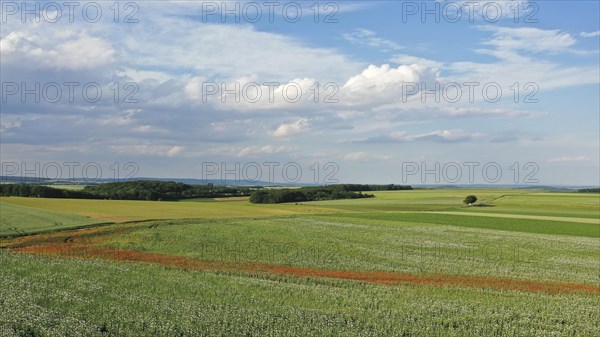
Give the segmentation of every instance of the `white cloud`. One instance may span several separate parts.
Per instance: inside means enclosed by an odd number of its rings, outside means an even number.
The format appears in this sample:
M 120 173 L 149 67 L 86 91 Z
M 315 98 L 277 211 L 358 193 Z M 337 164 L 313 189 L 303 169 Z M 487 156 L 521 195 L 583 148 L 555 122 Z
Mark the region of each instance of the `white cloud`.
M 414 56 L 406 54 L 400 54 L 393 56 L 392 61 L 402 65 L 402 64 L 406 65 L 410 65 L 414 64 L 430 68 L 439 68 L 443 66 L 444 63 L 433 60 Z
M 193 100 L 198 100 L 202 101 L 208 98 L 208 92 L 204 92 L 207 89 L 203 87 L 208 80 L 206 78 L 199 76 L 195 76 L 190 78 L 189 78 L 185 84 L 184 89 L 185 93 L 187 97 Z M 205 96 L 203 98 L 203 92 Z
M 283 81 L 292 78 L 327 76 L 333 77 L 333 80 L 346 76 L 358 70 L 361 65 L 332 49 L 311 47 L 300 40 L 279 34 L 260 31 L 249 25 L 223 25 L 203 23 L 163 15 L 159 18 L 154 18 L 155 22 L 148 22 L 160 28 L 140 36 L 132 35 L 125 40 L 125 45 L 138 64 L 142 64 L 148 67 L 178 72 L 184 71 L 191 74 L 211 74 L 211 78 L 229 79 L 255 75 L 262 81 Z
M 427 140 L 431 141 L 444 143 L 455 142 L 460 142 L 472 140 L 472 139 L 481 137 L 483 135 L 480 133 L 468 133 L 462 130 L 458 129 L 453 129 L 449 130 L 440 130 L 425 134 L 415 136 L 415 140 Z
M 132 124 L 134 121 L 133 117 L 135 112 L 139 112 L 142 110 L 137 109 L 133 109 L 128 111 L 123 115 L 121 115 L 100 120 L 100 125 L 115 126 L 123 126 Z
M 441 106 L 425 106 L 422 108 L 412 108 L 406 111 L 402 111 L 399 117 L 402 118 L 405 113 L 409 119 L 429 119 L 452 118 L 522 118 L 545 115 L 545 112 L 539 112 L 524 110 L 504 108 L 483 108 L 475 106 L 459 105 L 455 106 L 451 105 L 443 105 Z
M 345 155 L 344 158 L 345 161 L 354 161 L 363 162 L 377 160 L 388 160 L 392 158 L 393 157 L 387 156 L 383 156 L 374 154 L 370 154 L 365 152 L 353 152 Z
M 485 84 L 484 80 L 494 78 L 495 75 L 513 77 L 512 73 L 507 75 L 500 69 L 509 65 L 491 64 L 481 64 L 461 65 L 466 73 L 450 78 L 441 78 L 439 69 L 429 66 L 442 64 L 432 61 L 424 65 L 415 63 L 393 67 L 388 64 L 378 65 L 370 65 L 359 74 L 352 76 L 340 87 L 326 87 L 312 78 L 295 79 L 275 87 L 256 85 L 254 77 L 246 77 L 234 82 L 225 83 L 226 88 L 233 89 L 237 82 L 239 103 L 232 94 L 222 94 L 221 84 L 215 84 L 216 93 L 207 97 L 206 103 L 201 103 L 204 77 L 191 77 L 183 80 L 185 95 L 195 103 L 210 106 L 220 110 L 243 112 L 257 112 L 264 114 L 270 111 L 300 111 L 315 114 L 333 111 L 339 118 L 355 120 L 376 115 L 382 118 L 387 114 L 392 119 L 404 120 L 411 118 L 418 120 L 446 118 L 497 117 L 525 117 L 535 115 L 531 112 L 505 108 L 481 108 L 469 102 L 469 88 L 461 87 L 462 92 L 459 104 L 446 104 L 445 99 L 437 103 L 430 93 L 426 102 L 422 102 L 422 97 L 419 86 L 424 84 L 426 88 L 435 88 L 436 84 L 443 85 L 450 81 L 464 82 L 478 79 Z M 283 137 L 304 129 L 305 125 L 286 123 L 273 133 L 278 137 Z M 475 90 L 475 100 L 481 100 L 481 84 Z M 506 90 L 514 83 L 514 78 L 506 78 L 505 86 Z M 416 92 L 405 92 L 408 85 L 415 86 Z M 323 103 L 329 94 L 336 103 Z M 318 103 L 315 102 L 315 87 L 320 92 Z M 298 92 L 302 93 L 297 101 L 293 100 Z M 526 69 L 520 69 L 522 73 L 526 73 Z M 410 60 L 409 55 L 402 56 Z
M 240 151 L 236 154 L 240 157 L 248 157 L 260 155 L 264 155 L 280 153 L 285 151 L 289 151 L 291 148 L 283 146 L 277 146 L 267 145 L 261 147 L 257 146 L 253 146 L 245 147 L 239 150 Z
M 509 1 L 501 0 L 479 0 L 479 1 L 463 0 L 459 1 L 455 0 L 440 0 L 440 2 L 446 2 L 450 3 L 455 7 L 461 7 L 464 19 L 469 19 L 472 14 L 473 19 L 483 21 L 494 21 L 497 15 L 499 20 L 514 20 L 520 17 L 532 15 L 527 20 L 537 20 L 535 13 L 539 10 L 537 3 L 532 3 L 527 0 L 513 0 Z M 452 11 L 447 15 L 453 15 Z
M 310 130 L 310 123 L 309 119 L 305 118 L 301 118 L 294 122 L 281 124 L 273 133 L 273 136 L 280 138 L 288 137 L 302 133 Z
M 573 65 L 567 66 L 563 63 L 559 63 L 542 58 L 548 54 L 558 53 L 581 54 L 587 54 L 591 52 L 574 49 L 575 40 L 571 34 L 555 30 L 545 30 L 537 28 L 515 28 L 491 26 L 479 27 L 480 30 L 492 32 L 493 36 L 482 44 L 492 48 L 475 49 L 475 52 L 496 57 L 499 61 L 486 63 L 463 61 L 450 63 L 443 69 L 453 74 L 452 79 L 459 82 L 479 82 L 481 85 L 494 82 L 507 89 L 516 82 L 522 86 L 526 83 L 532 83 L 538 86 L 539 90 L 547 90 L 596 83 L 600 77 L 600 69 L 595 65 Z M 482 96 L 477 98 L 482 101 Z
M 132 131 L 142 133 L 165 133 L 169 132 L 165 129 L 161 128 L 151 125 L 139 125 L 141 126 L 134 127 L 132 130 Z
M 561 156 L 563 157 L 558 157 L 547 160 L 550 162 L 574 162 L 589 161 L 590 159 L 589 157 L 583 156 Z
M 92 69 L 113 63 L 116 59 L 116 52 L 108 41 L 98 37 L 92 36 L 85 32 L 64 31 L 60 34 L 47 34 L 18 31 L 13 31 L 0 40 L 0 47 L 3 58 L 8 58 L 8 62 L 32 62 L 34 66 L 73 70 L 79 70 Z
M 109 147 L 112 151 L 120 154 L 135 155 L 147 155 L 164 156 L 168 156 L 172 157 L 182 152 L 185 149 L 181 146 L 176 146 L 154 145 L 142 144 L 140 145 L 113 145 Z
M 556 52 L 562 52 L 567 50 L 574 45 L 576 41 L 571 34 L 563 32 L 559 30 L 546 30 L 537 28 L 525 27 L 513 28 L 515 27 L 481 26 L 479 29 L 493 32 L 493 38 L 483 44 L 492 46 L 501 51 L 526 51 L 535 53 Z
M 293 109 L 297 110 L 306 109 L 307 105 L 314 106 L 326 98 L 322 97 L 326 91 L 322 84 L 311 78 L 297 78 L 283 83 L 277 82 L 264 83 L 253 76 L 226 82 L 219 82 L 210 81 L 203 77 L 193 77 L 188 79 L 184 89 L 187 96 L 196 103 L 210 103 L 216 108 L 222 110 L 232 109 L 238 111 L 249 112 L 284 109 L 288 110 Z
M 343 34 L 343 38 L 348 41 L 355 44 L 359 44 L 366 45 L 380 49 L 382 51 L 399 50 L 403 49 L 399 44 L 393 41 L 384 38 L 378 37 L 376 32 L 366 29 L 358 29 L 352 32 Z
M 184 151 L 184 147 L 180 146 L 173 146 L 168 150 L 166 154 L 171 157 L 174 156 L 175 156 Z
M 352 153 L 348 153 L 348 154 L 344 156 L 344 160 L 349 161 L 363 161 L 369 159 L 369 154 L 368 154 L 364 152 L 354 152 Z
M 4 55 L 16 52 L 20 50 L 30 50 L 35 48 L 35 44 L 32 38 L 23 32 L 13 31 L 5 37 L 0 37 L 0 49 Z
M 388 63 L 381 66 L 371 65 L 360 74 L 352 77 L 344 84 L 340 90 L 340 102 L 345 105 L 380 105 L 393 102 L 401 99 L 405 84 L 409 82 L 416 83 L 426 82 L 430 83 L 436 80 L 438 76 L 438 70 L 415 64 L 403 65 L 393 69 Z
M 465 142 L 482 137 L 484 135 L 478 132 L 470 133 L 460 129 L 451 129 L 447 130 L 438 130 L 427 133 L 415 134 L 410 134 L 405 131 L 397 131 L 382 135 L 355 141 L 359 143 L 379 143 L 410 142 L 425 141 L 441 143 L 450 143 Z
M 595 31 L 593 32 L 581 32 L 580 35 L 582 37 L 588 38 L 592 37 L 596 37 L 600 36 L 600 31 Z
M 22 122 L 21 121 L 17 119 L 18 120 L 9 121 L 1 123 L 0 124 L 0 133 L 4 133 L 10 130 L 11 129 L 17 129 L 21 127 L 22 126 Z
M 71 144 L 84 148 L 93 156 L 111 158 L 117 153 L 133 157 L 146 155 L 162 158 L 214 157 L 219 158 L 259 157 L 286 158 L 292 149 L 268 144 L 273 137 L 284 138 L 299 135 L 294 141 L 301 144 L 306 156 L 313 156 L 322 145 L 325 160 L 338 155 L 350 161 L 382 160 L 387 157 L 370 153 L 372 149 L 383 149 L 379 145 L 338 143 L 332 148 L 325 144 L 330 140 L 369 137 L 364 142 L 412 142 L 406 145 L 388 144 L 390 150 L 401 146 L 408 152 L 425 151 L 432 155 L 449 149 L 437 143 L 467 142 L 484 136 L 480 133 L 461 130 L 462 126 L 445 118 L 518 118 L 535 116 L 539 113 L 519 109 L 540 109 L 545 105 L 481 104 L 423 104 L 418 94 L 411 96 L 408 103 L 401 102 L 403 83 L 424 82 L 472 81 L 500 83 L 507 98 L 513 100 L 509 87 L 515 82 L 536 82 L 541 91 L 598 82 L 599 68 L 590 59 L 551 54 L 572 53 L 583 37 L 598 37 L 598 32 L 569 33 L 564 31 L 499 27 L 485 30 L 486 43 L 478 45 L 465 45 L 463 50 L 436 60 L 410 55 L 408 49 L 371 31 L 349 29 L 345 37 L 360 48 L 356 54 L 344 54 L 322 40 L 310 41 L 313 36 L 259 31 L 264 26 L 202 24 L 191 14 L 200 7 L 188 2 L 169 2 L 144 5 L 144 20 L 122 32 L 124 26 L 111 24 L 3 25 L 0 41 L 3 77 L 14 76 L 8 80 L 31 79 L 62 82 L 72 79 L 102 82 L 103 90 L 111 80 L 140 82 L 140 104 L 130 106 L 103 101 L 98 104 L 8 106 L 2 116 L 3 150 L 8 146 L 15 156 L 27 156 L 27 144 L 37 144 L 30 154 L 43 156 L 50 151 L 69 151 Z M 304 92 L 299 103 L 288 103 L 281 99 L 284 85 L 275 87 L 275 103 L 268 102 L 268 88 L 262 85 L 263 99 L 256 103 L 231 104 L 231 99 L 222 105 L 220 95 L 212 96 L 208 104 L 200 103 L 204 81 L 239 83 L 278 81 L 284 84 L 298 81 Z M 331 80 L 340 84 L 337 104 L 314 104 L 310 88 L 317 82 L 324 84 Z M 485 120 L 486 140 L 493 138 L 495 128 L 531 129 L 528 121 Z M 537 140 L 533 146 L 548 148 L 546 152 L 535 151 L 542 160 L 570 152 Z M 553 161 L 595 161 L 595 156 L 584 157 L 556 157 Z M 508 146 L 504 151 L 517 156 L 532 145 L 525 143 L 518 150 Z M 381 54 L 374 49 L 392 51 L 386 58 L 394 65 L 381 65 Z M 485 147 L 472 146 L 476 154 L 498 144 L 487 142 Z M 596 153 L 598 142 L 592 142 L 582 153 Z M 474 46 L 482 55 L 471 57 L 467 54 Z M 581 150 L 579 143 L 555 141 Z M 469 146 L 456 145 L 455 154 Z M 463 56 L 466 62 L 448 62 Z M 161 127 L 170 132 L 156 135 Z M 130 112 L 124 108 L 132 106 L 140 108 Z M 585 142 L 591 136 L 577 134 Z M 35 122 L 27 118 L 43 116 Z M 539 137 L 552 138 L 540 131 Z M 369 64 L 353 58 L 363 57 Z M 228 144 L 225 150 L 217 144 Z M 428 121 L 442 120 L 423 126 Z

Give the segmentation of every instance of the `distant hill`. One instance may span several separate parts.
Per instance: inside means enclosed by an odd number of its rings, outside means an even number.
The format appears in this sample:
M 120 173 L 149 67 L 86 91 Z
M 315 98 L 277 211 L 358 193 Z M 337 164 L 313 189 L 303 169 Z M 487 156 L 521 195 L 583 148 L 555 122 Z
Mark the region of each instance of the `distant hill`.
M 145 180 L 146 181 L 168 181 L 182 183 L 192 185 L 205 185 L 209 184 L 225 186 L 262 186 L 269 187 L 282 186 L 286 187 L 301 186 L 315 186 L 318 184 L 294 183 L 285 183 L 262 181 L 229 180 L 211 179 L 206 180 L 191 178 L 167 178 L 145 177 L 135 177 L 137 178 L 119 179 L 118 182 L 125 182 Z M 53 179 L 29 177 L 9 176 L 0 176 L 0 183 L 38 184 L 47 185 L 94 185 L 115 182 L 115 179 L 110 178 L 98 179 L 79 178 L 67 179 Z
M 258 186 L 271 187 L 299 187 L 320 186 L 324 184 L 306 183 L 290 183 L 280 182 L 233 180 L 227 180 L 213 179 L 205 180 L 193 178 L 179 178 L 135 177 L 137 178 L 122 179 L 118 180 L 119 182 L 138 181 L 142 180 L 151 181 L 169 181 L 193 185 L 203 185 L 212 184 L 216 186 L 245 186 L 254 187 Z M 448 189 L 469 188 L 488 189 L 486 188 L 505 189 L 532 190 L 543 190 L 561 192 L 575 192 L 583 189 L 598 188 L 598 186 L 590 185 L 533 185 L 511 184 L 448 184 L 444 185 L 440 184 L 423 184 L 421 185 L 411 185 L 416 189 Z M 88 179 L 84 178 L 64 179 L 54 179 L 11 176 L 0 176 L 0 183 L 20 183 L 50 185 L 94 185 L 115 182 L 115 179 L 110 178 L 102 179 Z
M 562 186 L 558 185 L 553 186 L 551 185 L 533 185 L 511 184 L 457 184 L 455 185 L 413 185 L 414 188 L 437 189 L 462 189 L 460 188 L 469 189 L 504 189 L 527 190 L 541 190 L 559 192 L 573 192 L 577 191 L 581 189 L 586 189 L 595 186 L 589 185 L 582 185 L 578 186 L 574 185 L 566 185 Z

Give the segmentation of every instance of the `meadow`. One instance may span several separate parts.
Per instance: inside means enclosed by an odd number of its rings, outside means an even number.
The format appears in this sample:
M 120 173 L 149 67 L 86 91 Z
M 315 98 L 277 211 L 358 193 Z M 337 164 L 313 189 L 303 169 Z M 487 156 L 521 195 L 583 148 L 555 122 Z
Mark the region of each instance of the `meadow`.
M 481 336 L 600 336 L 597 324 L 600 319 L 600 197 L 596 194 L 550 193 L 543 191 L 472 189 L 375 192 L 376 198 L 269 205 L 252 205 L 245 198 L 191 200 L 174 202 L 0 198 L 1 221 L 4 238 L 0 239 L 0 335 L 5 336 Z M 470 193 L 480 197 L 477 207 L 465 207 L 461 200 Z M 44 220 L 62 222 L 65 228 L 44 227 Z M 113 223 L 93 226 L 100 221 Z

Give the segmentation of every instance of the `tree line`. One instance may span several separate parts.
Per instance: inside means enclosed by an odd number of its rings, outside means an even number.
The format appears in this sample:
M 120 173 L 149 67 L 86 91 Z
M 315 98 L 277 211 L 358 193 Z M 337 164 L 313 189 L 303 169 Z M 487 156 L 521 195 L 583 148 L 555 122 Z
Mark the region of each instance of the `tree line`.
M 413 190 L 412 186 L 407 185 L 385 184 L 340 184 L 336 185 L 329 185 L 332 186 L 336 186 L 345 190 L 352 191 L 384 191 L 407 190 Z
M 367 198 L 373 198 L 373 194 L 361 193 L 365 191 L 396 190 L 412 190 L 411 186 L 391 185 L 370 185 L 348 184 L 342 184 L 338 185 L 333 185 L 317 187 L 305 187 L 294 189 L 263 189 L 254 191 L 250 197 L 250 202 L 257 204 L 270 204 L 294 202 L 329 200 Z
M 343 199 L 369 198 L 375 195 L 362 192 L 371 191 L 396 190 L 412 190 L 411 186 L 396 185 L 392 184 L 386 185 L 372 185 L 346 184 L 312 187 L 305 187 L 294 189 L 265 189 L 261 187 L 234 187 L 209 184 L 203 185 L 193 185 L 170 181 L 141 180 L 137 181 L 116 182 L 87 186 L 80 190 L 61 189 L 42 185 L 30 184 L 0 184 L 0 196 L 8 196 L 50 198 L 95 199 L 130 200 L 165 201 L 171 201 L 196 198 L 235 197 L 236 196 L 250 196 L 250 203 L 279 203 Z
M 170 201 L 195 198 L 207 198 L 241 196 L 249 196 L 254 189 L 246 187 L 215 186 L 211 184 L 203 185 L 192 185 L 168 181 L 130 181 L 126 182 L 119 182 L 107 183 L 84 187 L 83 190 L 74 190 L 62 189 L 39 185 L 27 184 L 0 184 L 0 196 L 7 196 L 34 197 L 45 198 L 102 199 L 125 200 Z
M 29 184 L 0 184 L 0 196 L 36 197 L 41 198 L 62 198 L 85 199 L 97 199 L 97 197 L 81 190 L 72 190 L 55 188 L 41 185 Z
M 583 189 L 579 189 L 578 192 L 581 193 L 600 193 L 600 188 L 587 188 Z

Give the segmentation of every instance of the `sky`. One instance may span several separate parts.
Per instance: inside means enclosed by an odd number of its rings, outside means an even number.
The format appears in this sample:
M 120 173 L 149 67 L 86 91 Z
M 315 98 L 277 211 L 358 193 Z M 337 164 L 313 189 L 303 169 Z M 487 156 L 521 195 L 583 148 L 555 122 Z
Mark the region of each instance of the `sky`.
M 580 185 L 600 185 L 600 9 L 598 1 L 373 1 L 273 2 L 151 1 L 41 2 L 1 1 L 0 52 L 1 101 L 0 118 L 0 146 L 1 174 L 57 178 L 86 177 L 90 178 L 159 177 L 317 183 L 354 183 Z

